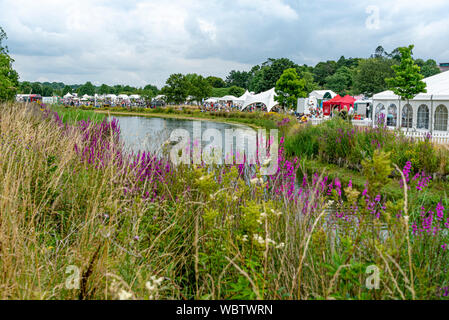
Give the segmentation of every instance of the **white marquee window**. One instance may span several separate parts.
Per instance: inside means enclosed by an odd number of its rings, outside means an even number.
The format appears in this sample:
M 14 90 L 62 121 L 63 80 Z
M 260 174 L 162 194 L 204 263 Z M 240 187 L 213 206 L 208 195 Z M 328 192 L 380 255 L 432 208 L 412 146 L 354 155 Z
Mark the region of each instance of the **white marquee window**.
M 407 105 L 404 106 L 402 113 L 402 127 L 405 128 L 412 128 L 413 120 L 413 111 L 411 106 L 407 104 Z
M 418 110 L 417 127 L 419 129 L 429 129 L 429 119 L 430 119 L 429 115 L 430 115 L 428 106 L 426 105 L 421 105 Z
M 387 122 L 387 126 L 396 127 L 397 123 L 397 109 L 396 105 L 392 104 L 391 104 L 388 109 Z
M 382 125 L 384 124 L 380 122 L 383 120 L 384 122 L 384 119 L 381 119 L 382 114 L 384 117 L 385 115 L 385 106 L 382 104 L 378 104 L 376 108 L 375 117 L 376 125 Z
M 441 105 L 436 108 L 435 113 L 435 130 L 440 131 L 447 131 L 448 129 L 448 110 L 446 106 L 442 105 Z

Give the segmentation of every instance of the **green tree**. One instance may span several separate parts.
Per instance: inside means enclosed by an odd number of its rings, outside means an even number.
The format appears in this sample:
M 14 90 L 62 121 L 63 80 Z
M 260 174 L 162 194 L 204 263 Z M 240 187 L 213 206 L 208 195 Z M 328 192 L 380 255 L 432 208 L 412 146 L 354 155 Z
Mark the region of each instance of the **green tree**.
M 51 86 L 45 85 L 43 86 L 42 87 L 42 96 L 48 97 L 53 95 L 53 88 Z
M 425 77 L 420 72 L 420 68 L 414 61 L 412 57 L 412 51 L 415 45 L 409 45 L 411 46 L 399 48 L 400 56 L 400 65 L 393 65 L 392 68 L 395 72 L 395 76 L 391 78 L 387 78 L 386 81 L 390 89 L 403 100 L 407 100 L 407 102 L 418 94 L 427 92 L 426 83 L 421 80 Z
M 250 72 L 242 71 L 238 71 L 232 70 L 229 74 L 226 79 L 226 84 L 228 87 L 235 86 L 247 89 L 249 85 L 249 81 L 251 77 L 251 73 Z
M 179 73 L 177 74 L 172 74 L 166 81 L 166 85 L 161 89 L 161 93 L 166 96 L 167 102 L 173 102 L 177 104 L 180 104 L 185 102 L 189 92 L 190 84 L 187 77 Z
M 237 86 L 231 86 L 230 88 L 229 86 L 228 94 L 233 96 L 238 97 L 242 96 L 245 92 L 245 89 Z
M 151 89 L 150 88 L 146 89 L 144 88 L 139 91 L 140 96 L 146 100 L 146 101 L 150 101 L 156 96 L 156 92 L 155 92 Z
M 189 95 L 191 95 L 196 102 L 200 104 L 202 103 L 203 99 L 210 97 L 210 95 L 212 90 L 212 86 L 209 81 L 202 76 L 201 75 L 197 75 L 195 74 L 194 76 L 190 78 L 190 82 Z
M 213 76 L 210 76 L 206 78 L 211 87 L 216 88 L 221 88 L 226 87 L 226 82 L 221 78 Z
M 305 85 L 304 88 L 308 96 L 311 92 L 318 89 L 319 88 L 318 84 L 314 81 L 313 73 L 308 71 L 305 71 L 301 73 L 301 76 L 304 81 L 305 81 Z
M 30 94 L 32 91 L 31 83 L 27 81 L 23 81 L 25 82 L 21 82 L 19 86 L 19 92 L 23 94 Z
M 146 90 L 150 90 L 156 95 L 158 94 L 159 90 L 157 87 L 157 86 L 150 84 L 147 85 L 142 89 Z
M 43 94 L 42 89 L 42 87 L 40 83 L 39 82 L 35 82 L 31 84 L 32 88 L 32 94 L 37 94 L 41 95 Z
M 62 94 L 63 96 L 67 94 L 68 93 L 72 93 L 73 91 L 73 90 L 69 85 L 65 85 L 63 89 Z
M 426 62 L 422 59 L 416 59 L 415 62 L 421 69 L 420 73 L 426 78 L 440 73 L 441 72 L 435 60 L 429 59 Z
M 297 69 L 298 72 L 302 72 L 301 67 L 292 61 L 286 58 L 274 59 L 270 58 L 263 63 L 261 67 L 253 68 L 254 75 L 251 79 L 249 86 L 249 90 L 253 91 L 257 93 L 263 92 L 275 87 L 276 83 L 286 69 L 293 68 Z
M 96 90 L 95 91 L 95 86 L 89 81 L 85 83 L 85 84 L 78 88 L 78 95 L 81 96 L 85 95 L 86 94 L 92 96 L 94 95 Z
M 113 91 L 108 85 L 104 84 L 103 84 L 99 87 L 98 92 L 101 96 L 102 95 L 108 94 Z
M 317 83 L 321 86 L 325 85 L 326 81 L 326 78 L 333 75 L 336 71 L 338 66 L 336 62 L 334 61 L 327 61 L 325 62 L 319 62 L 315 67 L 313 70 L 314 78 Z
M 0 26 L 0 101 L 13 100 L 19 88 L 18 73 L 13 69 L 12 65 L 14 61 L 8 54 L 8 48 L 1 43 L 8 38 L 4 30 Z
M 337 70 L 342 67 L 352 68 L 357 67 L 358 63 L 361 60 L 358 58 L 349 58 L 347 59 L 343 56 L 341 56 L 339 60 L 337 62 Z
M 304 91 L 305 83 L 304 79 L 300 79 L 295 68 L 290 68 L 285 70 L 279 79 L 276 84 L 275 91 L 277 95 L 274 100 L 278 101 L 282 106 L 289 108 L 294 108 L 297 102 L 297 98 L 306 97 L 307 93 Z
M 124 88 L 122 85 L 115 85 L 112 87 L 113 91 L 114 92 L 110 92 L 113 94 L 120 95 Z
M 374 94 L 387 90 L 388 86 L 385 79 L 394 75 L 394 72 L 391 67 L 395 63 L 393 60 L 386 58 L 380 57 L 376 58 L 362 59 L 359 63 L 358 67 L 354 70 L 353 81 L 353 89 L 356 94 L 363 94 L 367 96 L 371 96 Z
M 340 68 L 339 68 L 335 74 L 326 78 L 326 88 L 332 90 L 341 95 L 347 94 L 349 92 L 352 87 L 352 72 L 348 67 L 344 66 Z

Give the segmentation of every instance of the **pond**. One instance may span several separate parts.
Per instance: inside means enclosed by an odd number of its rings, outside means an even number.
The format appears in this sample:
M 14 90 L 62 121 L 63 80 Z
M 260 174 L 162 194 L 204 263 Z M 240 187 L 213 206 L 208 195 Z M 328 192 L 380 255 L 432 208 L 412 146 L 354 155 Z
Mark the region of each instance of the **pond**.
M 210 121 L 190 120 L 174 118 L 140 117 L 142 116 L 114 116 L 111 117 L 118 119 L 121 132 L 121 137 L 126 148 L 133 152 L 144 151 L 148 151 L 152 153 L 160 154 L 162 145 L 167 141 L 174 130 L 179 129 L 187 130 L 192 141 L 193 141 L 194 124 L 198 127 L 200 124 L 202 136 L 207 129 L 217 129 L 221 134 L 223 147 L 225 144 L 225 129 L 232 129 L 254 130 L 249 127 L 244 125 Z M 210 140 L 202 142 L 202 147 L 208 144 Z M 233 149 L 235 151 L 235 142 Z

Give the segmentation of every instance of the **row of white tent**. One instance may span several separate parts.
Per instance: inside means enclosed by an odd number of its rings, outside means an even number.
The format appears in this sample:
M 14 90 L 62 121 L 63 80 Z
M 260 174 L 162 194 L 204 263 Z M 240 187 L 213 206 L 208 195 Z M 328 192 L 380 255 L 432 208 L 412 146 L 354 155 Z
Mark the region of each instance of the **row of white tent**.
M 239 105 L 241 110 L 245 109 L 249 106 L 260 103 L 265 105 L 269 113 L 274 107 L 275 107 L 279 104 L 275 99 L 276 93 L 274 88 L 258 94 L 251 93 L 247 90 L 242 96 L 238 97 L 233 96 L 229 95 L 222 97 L 217 98 L 217 97 L 210 98 L 205 101 L 207 103 L 219 103 L 223 102 L 226 103 L 231 102 L 236 105 Z
M 141 97 L 142 96 L 136 94 L 130 95 L 123 94 L 117 95 L 113 94 L 101 95 L 96 94 L 92 96 L 86 94 L 81 97 L 81 99 L 87 100 L 92 99 L 96 99 L 100 100 L 105 99 L 117 100 L 118 99 L 125 100 L 136 99 L 140 99 Z M 63 98 L 69 99 L 78 98 L 76 94 L 73 95 L 69 93 L 63 96 L 65 97 Z

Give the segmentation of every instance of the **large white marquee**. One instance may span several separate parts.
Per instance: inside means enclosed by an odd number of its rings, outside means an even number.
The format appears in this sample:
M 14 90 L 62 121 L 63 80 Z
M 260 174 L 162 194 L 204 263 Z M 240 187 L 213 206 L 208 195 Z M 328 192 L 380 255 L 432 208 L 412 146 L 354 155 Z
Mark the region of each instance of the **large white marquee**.
M 373 126 L 380 122 L 381 114 L 385 116 L 385 123 L 388 127 L 397 128 L 402 128 L 406 130 L 437 132 L 449 133 L 449 72 L 444 72 L 422 80 L 427 84 L 427 92 L 419 94 L 413 99 L 408 102 L 401 99 L 391 91 L 385 91 L 373 96 L 373 104 L 375 112 L 373 119 Z
M 258 94 L 252 95 L 248 93 L 241 110 L 245 109 L 249 106 L 257 103 L 261 103 L 265 105 L 269 113 L 273 108 L 279 104 L 275 99 L 276 94 L 275 92 L 275 88 L 273 88 L 269 90 Z

